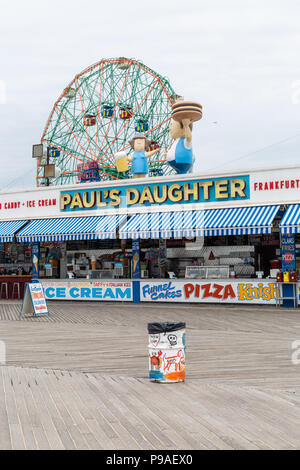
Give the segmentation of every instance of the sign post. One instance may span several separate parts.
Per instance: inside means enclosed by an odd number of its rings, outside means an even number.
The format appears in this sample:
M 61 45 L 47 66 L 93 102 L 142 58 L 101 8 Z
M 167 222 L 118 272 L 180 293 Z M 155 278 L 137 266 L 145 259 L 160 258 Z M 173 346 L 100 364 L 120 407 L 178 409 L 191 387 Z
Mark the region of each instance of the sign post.
M 140 279 L 140 241 L 139 239 L 135 239 L 133 240 L 132 241 L 132 278 L 135 279 Z
M 282 268 L 283 272 L 290 271 L 295 271 L 296 269 L 296 261 L 295 242 L 295 238 L 294 234 L 282 234 L 281 237 L 281 244 L 282 264 Z
M 141 275 L 140 268 L 140 241 L 139 239 L 136 239 L 132 240 L 132 273 L 133 285 L 132 283 L 133 291 L 133 302 L 135 303 L 139 303 L 140 301 L 140 284 L 138 280 L 138 278 L 139 280 Z
M 167 263 L 167 245 L 166 240 L 160 239 L 159 240 L 159 262 L 160 276 L 161 278 L 165 278 Z
M 38 280 L 39 276 L 39 244 L 38 242 L 34 242 L 33 244 L 32 242 L 32 279 L 34 280 Z
M 281 245 L 282 265 L 282 269 L 283 273 L 289 273 L 296 270 L 296 257 L 295 242 L 295 238 L 294 234 L 281 234 Z M 283 300 L 282 307 L 295 307 L 295 302 L 292 297 L 295 297 L 295 283 L 286 282 L 282 284 L 282 294 Z

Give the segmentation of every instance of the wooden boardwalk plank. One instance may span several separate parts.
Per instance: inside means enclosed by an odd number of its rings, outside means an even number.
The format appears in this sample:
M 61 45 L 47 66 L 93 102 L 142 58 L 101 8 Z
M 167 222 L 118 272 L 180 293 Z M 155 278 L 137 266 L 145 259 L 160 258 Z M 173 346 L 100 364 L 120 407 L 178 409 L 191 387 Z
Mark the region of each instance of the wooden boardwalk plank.
M 24 438 L 22 427 L 20 421 L 18 414 L 16 405 L 16 401 L 13 387 L 8 372 L 8 368 L 2 367 L 3 371 L 4 385 L 6 401 L 6 407 L 10 432 L 11 442 L 11 446 L 13 450 L 23 450 L 26 448 Z
M 6 402 L 6 394 L 4 382 L 4 368 L 0 366 L 0 450 L 5 450 L 11 449 L 12 445 L 9 424 L 9 420 Z
M 33 431 L 30 414 L 28 411 L 25 400 L 23 386 L 20 381 L 15 369 L 9 369 L 7 370 L 10 381 L 15 393 L 16 401 L 16 408 L 20 421 L 24 437 L 25 445 L 26 449 L 31 450 L 38 449 L 38 445 Z
M 298 311 L 261 307 L 206 305 L 142 305 L 103 303 L 50 302 L 51 316 L 38 318 L 27 316 L 18 320 L 19 303 L 0 301 L 0 339 L 7 344 L 7 366 L 0 366 L 0 449 L 256 449 L 300 449 L 300 367 L 291 363 L 292 342 L 300 337 L 299 315 Z M 187 380 L 185 384 L 153 384 L 148 381 L 147 322 L 169 320 L 187 322 Z

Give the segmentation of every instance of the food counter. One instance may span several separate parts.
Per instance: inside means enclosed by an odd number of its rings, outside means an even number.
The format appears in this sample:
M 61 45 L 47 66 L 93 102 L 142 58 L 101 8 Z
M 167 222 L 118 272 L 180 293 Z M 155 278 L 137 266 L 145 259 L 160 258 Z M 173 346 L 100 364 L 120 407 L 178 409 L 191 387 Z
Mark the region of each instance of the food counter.
M 207 279 L 203 280 L 183 279 L 147 279 L 127 280 L 109 279 L 93 280 L 66 279 L 62 280 L 41 280 L 45 293 L 45 297 L 49 300 L 68 300 L 101 301 L 165 302 L 200 303 L 220 303 L 262 304 L 275 305 L 278 294 L 278 286 L 275 279 Z M 296 287 L 299 291 L 299 283 Z

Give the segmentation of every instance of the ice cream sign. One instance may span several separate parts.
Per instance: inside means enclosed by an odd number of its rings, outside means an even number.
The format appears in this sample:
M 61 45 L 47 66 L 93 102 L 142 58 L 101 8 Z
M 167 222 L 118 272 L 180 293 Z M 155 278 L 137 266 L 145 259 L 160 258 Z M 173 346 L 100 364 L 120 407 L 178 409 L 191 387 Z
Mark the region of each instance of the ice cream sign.
M 5 220 L 10 219 L 23 218 L 40 217 L 55 216 L 59 215 L 59 191 L 55 188 L 50 188 L 46 190 L 36 190 L 19 192 L 14 192 L 6 194 L 0 194 L 0 218 Z
M 32 246 L 32 279 L 38 279 L 39 277 L 39 244 L 37 243 L 33 243 Z
M 132 281 L 125 282 L 123 281 L 116 282 L 110 281 L 78 281 L 74 282 L 70 281 L 59 281 L 43 280 L 42 282 L 46 299 L 53 300 L 71 300 L 75 301 L 79 300 L 90 301 L 98 300 L 105 301 L 132 301 Z

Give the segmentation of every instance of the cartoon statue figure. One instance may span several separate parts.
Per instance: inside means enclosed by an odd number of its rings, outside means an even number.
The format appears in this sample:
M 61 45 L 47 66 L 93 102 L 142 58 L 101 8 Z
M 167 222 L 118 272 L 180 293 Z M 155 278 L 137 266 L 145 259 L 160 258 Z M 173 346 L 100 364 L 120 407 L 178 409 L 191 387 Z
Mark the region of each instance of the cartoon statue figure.
M 186 174 L 192 170 L 194 159 L 192 147 L 192 136 L 193 122 L 202 119 L 202 108 L 201 104 L 191 101 L 183 101 L 179 100 L 172 107 L 172 118 L 171 118 L 169 130 L 171 138 L 175 140 L 171 152 L 164 152 L 164 159 L 167 160 L 168 164 L 174 168 L 178 174 Z
M 132 162 L 131 172 L 132 172 L 134 178 L 140 178 L 145 177 L 148 173 L 148 163 L 147 159 L 161 150 L 158 148 L 151 151 L 147 151 L 151 142 L 142 134 L 137 134 L 128 142 L 134 151 L 130 155 L 127 160 Z
M 178 174 L 185 174 L 189 172 L 192 168 L 193 164 L 192 137 L 192 124 L 189 119 L 185 119 L 179 122 L 171 118 L 170 127 L 169 129 L 171 138 L 175 140 L 172 148 L 170 152 L 165 152 L 164 157 L 167 161 L 169 165 L 173 167 Z

